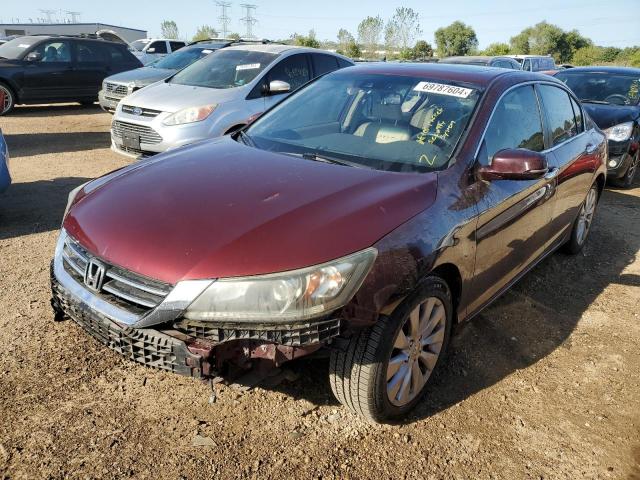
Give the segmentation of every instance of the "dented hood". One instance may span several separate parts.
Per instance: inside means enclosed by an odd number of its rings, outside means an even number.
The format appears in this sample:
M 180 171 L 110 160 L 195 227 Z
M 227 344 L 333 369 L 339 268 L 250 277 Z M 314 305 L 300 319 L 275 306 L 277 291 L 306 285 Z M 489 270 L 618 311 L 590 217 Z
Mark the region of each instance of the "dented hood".
M 112 263 L 146 276 L 172 283 L 182 280 L 253 275 L 295 269 L 325 262 L 366 248 L 432 204 L 436 193 L 436 174 L 393 173 L 322 163 L 251 148 L 224 137 L 177 150 L 124 170 L 98 188 L 82 197 L 71 209 L 64 222 L 66 230 L 92 253 Z

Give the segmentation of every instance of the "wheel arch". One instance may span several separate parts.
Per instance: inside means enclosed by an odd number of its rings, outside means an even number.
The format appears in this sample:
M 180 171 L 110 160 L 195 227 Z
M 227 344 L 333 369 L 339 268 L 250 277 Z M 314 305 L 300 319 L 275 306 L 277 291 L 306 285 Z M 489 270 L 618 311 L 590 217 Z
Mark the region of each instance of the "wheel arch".
M 444 263 L 434 268 L 430 273 L 441 277 L 447 284 L 451 292 L 453 307 L 453 312 L 455 316 L 455 320 L 457 323 L 457 313 L 462 293 L 462 277 L 459 269 L 454 263 Z

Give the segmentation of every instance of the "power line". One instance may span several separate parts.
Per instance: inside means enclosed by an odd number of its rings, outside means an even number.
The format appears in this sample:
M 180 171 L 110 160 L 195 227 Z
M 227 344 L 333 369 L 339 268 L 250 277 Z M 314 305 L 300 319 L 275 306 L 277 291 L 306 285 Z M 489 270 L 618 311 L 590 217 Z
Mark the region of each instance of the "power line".
M 253 31 L 253 27 L 258 21 L 253 15 L 258 5 L 252 4 L 241 4 L 240 6 L 246 10 L 246 13 L 244 17 L 239 20 L 245 23 L 246 32 L 245 34 L 245 38 L 254 38 Z
M 79 19 L 82 12 L 76 11 L 65 11 L 66 14 L 70 16 L 70 22 L 73 23 L 79 23 Z
M 45 15 L 47 20 L 47 23 L 52 23 L 52 16 L 55 12 L 56 14 L 56 10 L 48 9 L 40 9 L 39 11 Z
M 227 13 L 231 6 L 231 2 L 225 1 L 216 0 L 216 5 L 220 7 L 222 12 L 218 18 L 220 22 L 222 34 L 223 38 L 227 38 L 229 32 L 228 25 L 229 27 L 230 18 Z

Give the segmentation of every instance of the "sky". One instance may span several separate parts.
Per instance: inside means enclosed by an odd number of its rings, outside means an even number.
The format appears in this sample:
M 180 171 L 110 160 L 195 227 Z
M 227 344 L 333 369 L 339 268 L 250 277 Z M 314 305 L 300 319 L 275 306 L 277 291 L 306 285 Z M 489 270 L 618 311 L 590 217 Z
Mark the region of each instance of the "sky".
M 397 3 L 387 0 L 322 0 L 310 2 L 299 0 L 226 0 L 232 3 L 230 11 L 230 30 L 241 34 L 245 31 L 240 20 L 244 13 L 239 4 L 252 3 L 258 6 L 255 13 L 258 22 L 253 28 L 258 37 L 272 39 L 288 38 L 294 32 L 305 34 L 313 28 L 319 40 L 336 40 L 337 29 L 344 28 L 356 35 L 357 25 L 364 17 L 380 15 L 384 19 L 391 17 L 398 6 L 410 7 L 419 13 L 423 34 L 419 37 L 433 44 L 434 31 L 459 19 L 475 28 L 481 49 L 494 42 L 505 42 L 525 28 L 544 20 L 557 25 L 566 30 L 576 29 L 599 45 L 622 47 L 640 44 L 640 29 L 638 25 L 639 0 L 534 0 L 526 3 L 503 0 L 458 0 L 452 3 L 429 0 L 403 0 Z M 44 16 L 39 9 L 54 9 L 60 11 L 81 11 L 81 22 L 97 22 L 147 30 L 150 36 L 159 36 L 161 22 L 166 19 L 176 21 L 182 37 L 190 39 L 199 25 L 207 24 L 219 29 L 220 10 L 213 0 L 185 0 L 181 2 L 173 0 L 20 0 L 0 0 L 0 22 L 10 23 L 18 17 L 22 22 Z

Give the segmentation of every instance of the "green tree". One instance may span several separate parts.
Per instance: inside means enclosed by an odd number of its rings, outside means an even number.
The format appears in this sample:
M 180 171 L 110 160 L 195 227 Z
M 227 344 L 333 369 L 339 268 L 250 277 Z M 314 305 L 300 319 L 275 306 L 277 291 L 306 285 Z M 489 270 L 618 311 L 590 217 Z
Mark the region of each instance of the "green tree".
M 385 27 L 385 43 L 388 49 L 397 49 L 406 50 L 422 32 L 419 20 L 419 14 L 411 8 L 403 7 L 399 7 L 388 21 Z
M 581 35 L 576 29 L 568 32 L 557 26 L 544 21 L 530 27 L 526 28 L 519 34 L 510 39 L 511 51 L 516 54 L 552 55 L 555 59 L 561 63 L 569 62 L 576 51 L 579 49 L 592 45 L 591 40 Z
M 316 35 L 313 29 L 309 31 L 308 37 L 306 36 L 295 34 L 293 36 L 296 45 L 308 47 L 313 48 L 320 48 L 320 42 L 316 39 Z
M 168 39 L 179 39 L 179 31 L 176 22 L 172 20 L 164 20 L 161 24 L 161 37 Z
M 481 53 L 484 55 L 491 56 L 495 56 L 508 55 L 510 52 L 510 46 L 506 43 L 501 43 L 493 43 L 488 45 L 486 49 Z
M 622 50 L 614 47 L 603 47 L 590 45 L 578 49 L 574 52 L 571 63 L 578 66 L 603 64 L 612 63 L 616 63 Z
M 215 38 L 218 36 L 218 32 L 212 27 L 208 25 L 201 25 L 197 30 L 195 35 L 193 36 L 192 41 L 206 40 L 207 39 Z
M 363 45 L 363 47 L 367 52 L 368 57 L 374 57 L 379 44 L 384 25 L 382 18 L 379 16 L 373 17 L 369 16 L 360 22 L 357 28 L 358 38 L 358 42 Z
M 418 40 L 412 50 L 412 57 L 415 59 L 425 60 L 428 57 L 433 57 L 433 48 L 429 43 L 424 40 Z
M 618 56 L 616 58 L 615 63 L 623 66 L 627 66 L 640 67 L 640 46 L 636 46 L 632 47 L 628 47 L 619 52 Z
M 338 42 L 337 49 L 338 53 L 345 54 L 350 43 L 355 42 L 355 40 L 353 36 L 350 32 L 345 29 L 341 28 L 338 32 L 337 36 Z
M 228 35 L 227 38 L 233 40 L 240 40 L 241 38 L 240 34 L 238 33 L 232 33 Z
M 360 48 L 358 44 L 353 39 L 347 46 L 345 54 L 349 57 L 353 59 L 357 59 L 361 57 L 362 53 Z
M 477 48 L 478 42 L 476 34 L 473 28 L 460 21 L 454 21 L 451 25 L 437 29 L 434 35 L 437 47 L 437 52 L 439 57 L 467 55 Z

